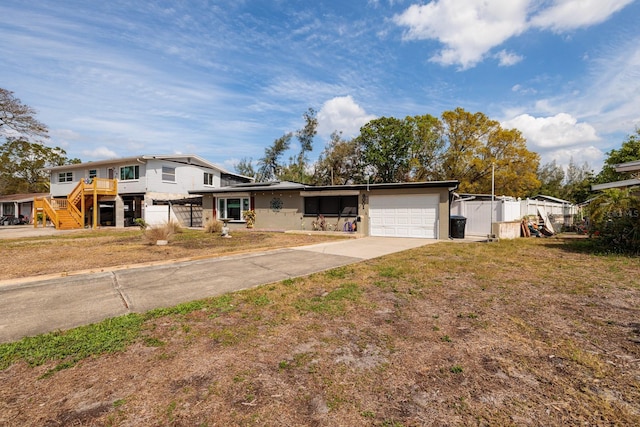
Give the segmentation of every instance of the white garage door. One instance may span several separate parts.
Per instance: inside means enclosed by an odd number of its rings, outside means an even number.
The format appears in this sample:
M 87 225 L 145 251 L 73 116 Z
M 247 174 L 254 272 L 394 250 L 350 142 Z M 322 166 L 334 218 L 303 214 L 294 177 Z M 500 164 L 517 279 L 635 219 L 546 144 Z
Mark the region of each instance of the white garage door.
M 437 238 L 437 227 L 439 195 L 379 195 L 370 197 L 369 205 L 370 231 L 370 236 L 429 238 Z

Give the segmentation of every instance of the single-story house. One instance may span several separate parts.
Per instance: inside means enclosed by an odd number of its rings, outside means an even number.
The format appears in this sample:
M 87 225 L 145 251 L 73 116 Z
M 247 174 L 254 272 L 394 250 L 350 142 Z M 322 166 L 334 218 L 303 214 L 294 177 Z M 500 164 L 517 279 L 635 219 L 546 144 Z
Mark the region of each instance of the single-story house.
M 449 215 L 451 194 L 458 186 L 458 180 L 445 181 L 317 186 L 289 182 L 242 183 L 219 188 L 206 189 L 192 192 L 203 196 L 203 222 L 216 219 L 226 222 L 231 229 L 247 226 L 242 213 L 252 209 L 255 213 L 255 227 L 260 229 L 279 230 L 311 230 L 322 228 L 326 230 L 347 231 L 355 224 L 355 233 L 366 236 L 380 236 L 443 239 L 449 239 Z
M 22 194 L 16 194 L 0 196 L 0 218 L 4 218 L 4 221 L 0 222 L 0 225 L 4 225 L 4 223 L 13 223 L 17 220 L 23 223 L 30 223 L 33 218 L 33 202 L 35 197 L 43 197 L 47 195 L 46 193 L 26 193 Z

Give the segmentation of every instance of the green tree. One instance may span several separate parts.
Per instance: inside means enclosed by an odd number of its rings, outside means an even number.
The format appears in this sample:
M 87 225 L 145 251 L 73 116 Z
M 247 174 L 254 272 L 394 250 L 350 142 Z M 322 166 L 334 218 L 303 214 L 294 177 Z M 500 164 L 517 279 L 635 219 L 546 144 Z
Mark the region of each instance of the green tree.
M 18 98 L 14 97 L 13 92 L 0 88 L 0 133 L 6 141 L 0 146 L 0 194 L 10 194 L 36 192 L 45 192 L 49 190 L 49 178 L 44 169 L 48 167 L 80 162 L 80 160 L 67 158 L 65 151 L 59 147 L 50 148 L 42 142 L 48 138 L 47 127 L 35 118 L 35 110 L 21 102 Z
M 309 108 L 303 115 L 305 122 L 305 126 L 297 131 L 296 132 L 296 137 L 300 144 L 300 151 L 297 157 L 297 163 L 303 170 L 307 166 L 308 160 L 308 155 L 313 149 L 313 140 L 317 132 L 318 122 L 314 108 Z
M 540 167 L 537 174 L 538 178 L 541 183 L 539 193 L 553 197 L 560 198 L 563 196 L 563 184 L 565 177 L 564 169 L 554 160 Z
M 25 139 L 8 138 L 6 142 L 0 148 L 0 194 L 9 194 L 39 192 L 49 192 L 49 176 L 45 170 L 46 167 L 58 166 L 71 163 L 79 163 L 79 159 L 68 159 L 64 150 L 58 147 L 52 148 L 39 143 L 31 142 Z
M 237 173 L 244 176 L 254 178 L 256 177 L 256 173 L 253 164 L 252 158 L 248 158 L 244 157 L 235 166 L 234 168 Z
M 271 181 L 280 178 L 283 168 L 283 167 L 280 161 L 281 156 L 289 149 L 292 136 L 292 133 L 288 133 L 275 140 L 273 144 L 265 149 L 265 154 L 258 162 L 258 172 L 255 179 L 259 182 Z
M 348 140 L 344 140 L 339 132 L 332 133 L 330 141 L 324 149 L 315 165 L 315 169 L 312 181 L 313 185 L 339 185 L 361 183 L 364 181 L 361 161 L 360 156 L 359 146 L 354 139 Z
M 364 162 L 372 173 L 370 178 L 371 182 L 386 183 L 406 181 L 409 176 L 411 163 L 412 131 L 404 120 L 391 117 L 382 117 L 373 120 L 361 127 L 360 134 L 356 139 L 356 143 L 360 146 Z
M 604 251 L 619 253 L 640 254 L 640 199 L 632 193 L 633 189 L 608 189 L 596 196 L 589 205 L 590 234 L 597 236 L 597 243 Z
M 585 201 L 591 197 L 591 186 L 593 179 L 593 172 L 586 161 L 583 165 L 579 166 L 574 163 L 573 159 L 571 158 L 566 172 L 564 184 L 560 197 L 575 203 L 580 203 Z
M 419 116 L 409 116 L 405 118 L 406 125 L 410 128 L 412 141 L 410 163 L 410 179 L 414 181 L 421 181 L 438 180 L 443 175 L 442 166 L 442 159 L 444 154 L 445 142 L 443 138 L 443 129 L 442 124 L 438 118 L 428 114 Z
M 313 108 L 309 108 L 303 115 L 305 122 L 305 126 L 295 132 L 296 137 L 300 145 L 300 151 L 296 156 L 289 159 L 289 164 L 281 170 L 279 179 L 296 182 L 307 183 L 311 181 L 311 177 L 308 172 L 308 155 L 313 149 L 313 140 L 317 132 L 318 121 L 316 117 L 316 113 Z
M 596 176 L 595 181 L 597 183 L 605 183 L 631 179 L 631 173 L 620 173 L 615 170 L 615 165 L 632 161 L 640 160 L 640 128 L 636 128 L 635 134 L 629 135 L 618 150 L 614 149 L 607 153 L 608 156 L 600 173 Z
M 492 174 L 495 169 L 495 185 L 497 193 L 523 197 L 538 189 L 540 184 L 536 174 L 539 164 L 539 155 L 526 149 L 526 140 L 517 129 L 503 129 L 498 122 L 490 119 L 482 113 L 470 113 L 461 108 L 442 113 L 442 118 L 447 148 L 443 156 L 443 179 L 454 179 L 460 181 L 460 191 L 472 193 L 491 193 Z

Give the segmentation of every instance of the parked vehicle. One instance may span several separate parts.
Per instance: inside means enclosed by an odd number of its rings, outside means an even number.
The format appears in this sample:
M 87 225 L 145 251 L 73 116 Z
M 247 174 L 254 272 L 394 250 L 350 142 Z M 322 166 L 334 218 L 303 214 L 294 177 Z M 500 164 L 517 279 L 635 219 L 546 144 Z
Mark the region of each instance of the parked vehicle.
M 9 225 L 20 225 L 27 224 L 29 223 L 28 218 L 20 214 L 17 218 L 13 215 L 6 215 L 1 217 L 0 218 L 0 226 Z

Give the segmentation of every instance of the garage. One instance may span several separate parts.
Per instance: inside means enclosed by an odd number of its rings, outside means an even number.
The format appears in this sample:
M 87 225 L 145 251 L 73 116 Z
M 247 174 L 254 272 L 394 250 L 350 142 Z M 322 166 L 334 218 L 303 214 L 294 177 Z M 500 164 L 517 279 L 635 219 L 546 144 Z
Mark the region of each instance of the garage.
M 415 194 L 413 195 L 371 195 L 369 202 L 370 236 L 395 237 L 428 238 L 437 239 L 439 195 Z

